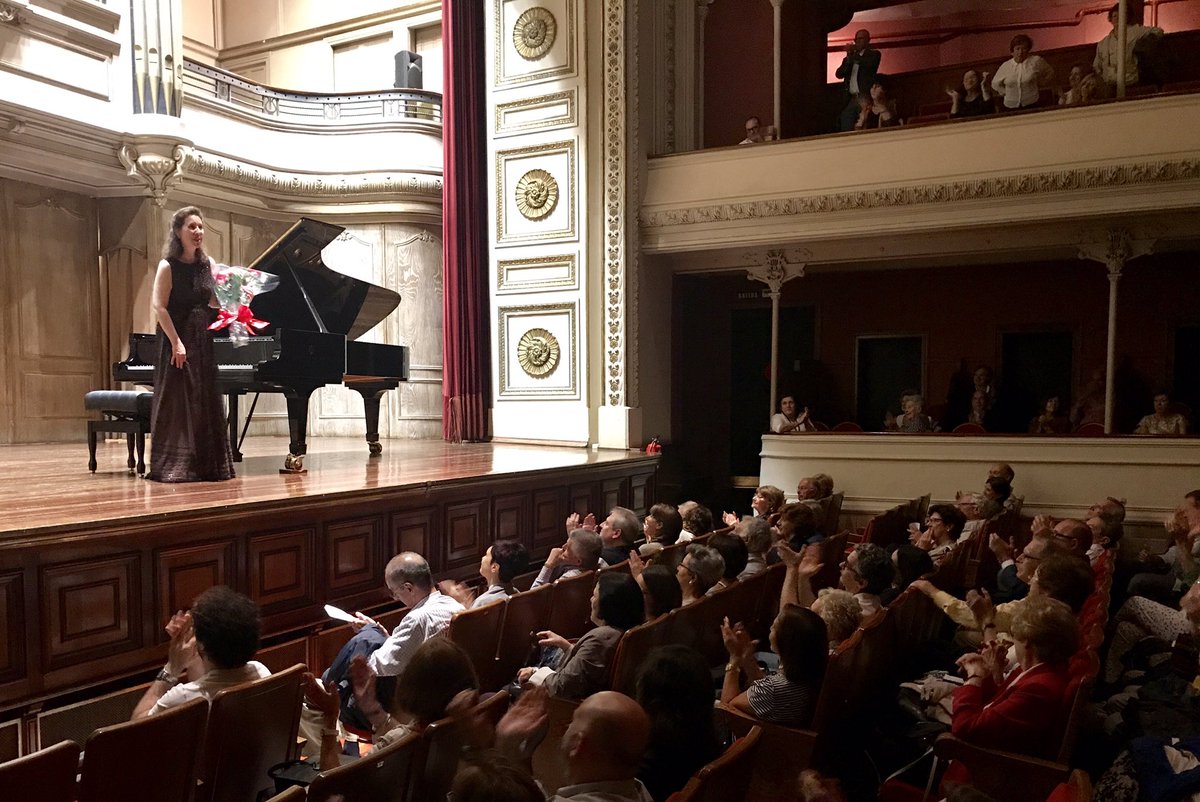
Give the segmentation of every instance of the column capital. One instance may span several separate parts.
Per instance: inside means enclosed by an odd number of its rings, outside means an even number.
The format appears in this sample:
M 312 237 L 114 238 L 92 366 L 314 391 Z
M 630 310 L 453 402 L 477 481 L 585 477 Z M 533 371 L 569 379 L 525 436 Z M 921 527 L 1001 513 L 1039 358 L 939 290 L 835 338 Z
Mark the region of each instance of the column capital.
M 769 0 L 773 8 L 777 9 L 781 8 L 785 1 L 786 0 Z
M 1107 230 L 1093 241 L 1082 244 L 1079 248 L 1079 258 L 1105 264 L 1110 281 L 1118 281 L 1125 265 L 1131 259 L 1154 252 L 1155 239 L 1135 237 L 1127 228 L 1114 227 Z
M 794 278 L 801 278 L 805 276 L 806 262 L 802 261 L 804 254 L 800 252 L 789 253 L 783 250 L 770 250 L 763 254 L 747 254 L 747 258 L 756 262 L 747 271 L 748 278 L 766 283 L 773 298 L 777 297 L 783 285 Z

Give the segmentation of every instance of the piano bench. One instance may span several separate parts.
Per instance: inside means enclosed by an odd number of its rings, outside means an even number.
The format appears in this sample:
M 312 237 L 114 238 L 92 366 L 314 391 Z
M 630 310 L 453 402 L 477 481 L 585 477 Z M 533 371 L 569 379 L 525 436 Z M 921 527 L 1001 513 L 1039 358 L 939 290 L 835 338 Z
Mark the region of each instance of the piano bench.
M 145 474 L 144 455 L 145 435 L 150 433 L 150 424 L 153 392 L 104 390 L 87 392 L 84 398 L 85 410 L 101 412 L 105 417 L 100 420 L 88 420 L 89 470 L 94 473 L 97 467 L 96 453 L 97 445 L 97 433 L 102 432 L 122 432 L 126 434 L 128 447 L 128 466 L 130 473 Z

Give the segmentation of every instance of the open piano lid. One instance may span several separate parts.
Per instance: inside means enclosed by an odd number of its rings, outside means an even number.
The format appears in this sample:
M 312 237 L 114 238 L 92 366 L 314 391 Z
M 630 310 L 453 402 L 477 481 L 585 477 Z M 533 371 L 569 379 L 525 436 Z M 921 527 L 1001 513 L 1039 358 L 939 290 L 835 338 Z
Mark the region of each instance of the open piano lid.
M 268 321 L 270 325 L 255 333 L 270 336 L 278 328 L 343 334 L 350 340 L 356 339 L 379 323 L 399 305 L 401 297 L 398 293 L 340 273 L 326 266 L 321 259 L 321 251 L 344 231 L 342 227 L 302 217 L 249 267 L 280 276 L 280 286 L 254 298 L 251 304 L 255 317 Z

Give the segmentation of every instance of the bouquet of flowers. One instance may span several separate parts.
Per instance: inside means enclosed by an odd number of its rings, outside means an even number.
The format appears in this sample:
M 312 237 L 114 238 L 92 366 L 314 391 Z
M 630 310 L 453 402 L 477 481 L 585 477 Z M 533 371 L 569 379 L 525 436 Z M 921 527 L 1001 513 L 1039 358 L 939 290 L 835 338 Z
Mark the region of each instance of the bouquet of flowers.
M 246 345 L 252 332 L 269 325 L 269 321 L 255 319 L 249 306 L 256 295 L 275 289 L 279 284 L 279 277 L 262 271 L 213 263 L 211 267 L 219 307 L 218 318 L 209 328 L 215 331 L 228 327 L 230 338 L 236 348 Z

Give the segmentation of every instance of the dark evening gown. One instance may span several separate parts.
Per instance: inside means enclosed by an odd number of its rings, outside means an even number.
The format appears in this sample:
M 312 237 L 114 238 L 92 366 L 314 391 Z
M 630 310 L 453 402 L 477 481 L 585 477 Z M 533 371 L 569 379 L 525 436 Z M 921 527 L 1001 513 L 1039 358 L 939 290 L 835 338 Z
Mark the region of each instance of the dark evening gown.
M 152 410 L 150 470 L 146 478 L 162 482 L 218 481 L 233 478 L 234 473 L 223 404 L 216 387 L 216 371 L 209 325 L 212 315 L 209 304 L 214 285 L 208 262 L 188 263 L 168 257 L 172 279 L 172 288 L 168 302 L 168 313 L 187 352 L 187 361 L 182 370 L 171 365 L 171 342 L 158 326 L 159 351 L 154 372 L 154 396 Z

